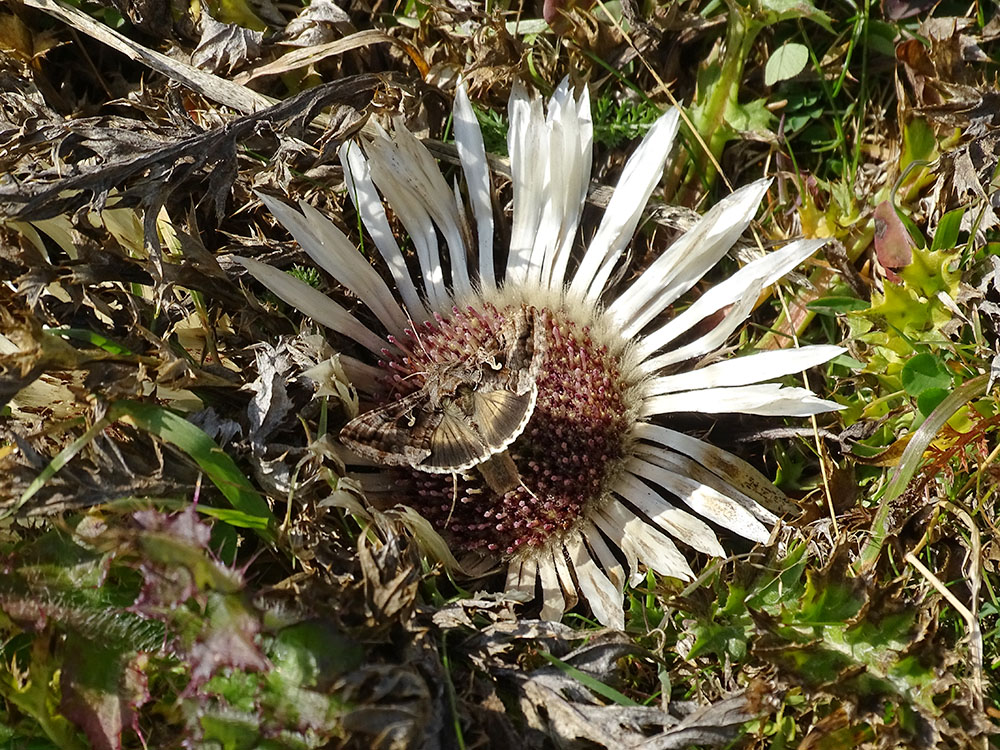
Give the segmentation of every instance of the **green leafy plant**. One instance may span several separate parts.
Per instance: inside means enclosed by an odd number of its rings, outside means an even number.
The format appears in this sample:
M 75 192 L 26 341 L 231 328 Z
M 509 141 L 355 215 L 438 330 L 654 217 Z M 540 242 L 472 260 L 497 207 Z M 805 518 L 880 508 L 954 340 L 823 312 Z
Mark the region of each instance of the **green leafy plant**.
M 849 575 L 847 550 L 843 548 L 821 571 L 808 565 L 807 545 L 801 543 L 782 559 L 756 561 L 757 565 L 739 568 L 732 582 L 715 581 L 718 600 L 686 627 L 695 637 L 687 658 L 693 661 L 708 653 L 728 662 L 752 661 L 772 669 L 772 682 L 826 704 L 824 711 L 833 716 L 844 701 L 859 712 L 850 717 L 841 714 L 842 728 L 878 736 L 882 742 L 900 741 L 912 746 L 926 747 L 931 738 L 963 737 L 966 726 L 955 721 L 971 721 L 962 702 L 954 702 L 949 663 L 943 663 L 932 610 L 907 600 L 907 594 L 877 588 L 871 578 Z

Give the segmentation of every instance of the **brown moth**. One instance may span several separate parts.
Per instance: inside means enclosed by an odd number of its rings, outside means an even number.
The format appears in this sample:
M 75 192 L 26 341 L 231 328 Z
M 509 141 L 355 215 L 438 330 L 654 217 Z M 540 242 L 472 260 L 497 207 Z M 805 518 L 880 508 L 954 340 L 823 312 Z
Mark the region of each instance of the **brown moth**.
M 503 494 L 519 484 L 521 479 L 507 449 L 523 432 L 534 410 L 537 397 L 536 377 L 544 354 L 539 344 L 543 338 L 535 333 L 534 308 L 522 307 L 509 318 L 498 332 L 494 345 L 484 346 L 464 361 L 438 363 L 424 374 L 424 384 L 419 390 L 356 417 L 343 428 L 340 434 L 341 441 L 358 455 L 383 465 L 406 466 L 425 472 L 457 474 L 476 467 L 493 491 Z

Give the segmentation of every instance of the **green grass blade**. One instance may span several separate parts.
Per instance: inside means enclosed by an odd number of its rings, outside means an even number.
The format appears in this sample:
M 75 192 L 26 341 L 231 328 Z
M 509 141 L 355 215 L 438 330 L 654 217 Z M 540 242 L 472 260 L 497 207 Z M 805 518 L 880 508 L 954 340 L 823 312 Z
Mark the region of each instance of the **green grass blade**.
M 187 453 L 198 465 L 237 511 L 244 514 L 242 524 L 256 529 L 263 539 L 274 543 L 276 522 L 267 503 L 238 468 L 232 459 L 202 430 L 182 417 L 160 406 L 123 400 L 113 405 L 109 413 L 112 419 L 128 417 L 140 428 Z
M 884 493 L 872 524 L 869 537 L 853 566 L 854 573 L 858 575 L 868 572 L 875 564 L 881 552 L 887 533 L 888 515 L 894 500 L 901 496 L 918 469 L 928 447 L 941 429 L 957 410 L 973 399 L 984 395 L 990 373 L 983 373 L 962 384 L 940 403 L 915 432 L 904 450 L 896 469 Z
M 569 676 L 574 678 L 590 690 L 619 705 L 629 707 L 635 707 L 641 705 L 613 688 L 606 685 L 595 678 L 557 658 L 548 652 L 540 651 L 539 654 L 548 661 Z
M 69 340 L 81 341 L 112 354 L 125 356 L 134 354 L 128 348 L 98 333 L 86 329 L 68 328 L 54 328 L 48 330 L 48 333 Z
M 110 417 L 106 417 L 97 422 L 82 435 L 57 454 L 32 482 L 13 506 L 0 513 L 0 519 L 6 518 L 18 511 L 22 506 L 44 486 L 46 482 L 73 458 L 102 431 L 114 420 Z

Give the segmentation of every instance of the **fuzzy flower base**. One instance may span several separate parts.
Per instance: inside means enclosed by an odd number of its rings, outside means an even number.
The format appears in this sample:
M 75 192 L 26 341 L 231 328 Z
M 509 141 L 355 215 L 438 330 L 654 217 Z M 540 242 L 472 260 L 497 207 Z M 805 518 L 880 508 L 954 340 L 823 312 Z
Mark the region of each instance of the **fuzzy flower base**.
M 605 497 L 611 473 L 623 461 L 638 406 L 633 387 L 621 374 L 619 356 L 593 337 L 590 329 L 559 313 L 544 309 L 531 309 L 534 326 L 537 397 L 528 422 L 508 450 L 518 472 L 518 483 L 503 493 L 496 491 L 476 472 L 466 472 L 458 484 L 448 475 L 409 470 L 400 477 L 396 490 L 417 510 L 448 537 L 455 551 L 498 553 L 507 558 L 519 552 L 544 549 L 555 535 L 569 531 L 590 514 L 592 499 Z M 456 313 L 423 336 L 425 349 L 438 353 L 437 339 L 481 349 L 480 336 L 490 336 L 489 328 L 469 324 L 481 320 L 482 314 L 470 307 L 471 312 Z M 497 308 L 489 304 L 484 312 L 502 322 L 522 312 L 520 307 Z M 429 369 L 419 358 L 411 363 L 413 377 Z M 482 418 L 495 421 L 498 417 L 492 413 Z
M 609 278 L 622 276 L 630 242 L 676 136 L 679 116 L 671 110 L 656 122 L 628 161 L 595 236 L 585 248 L 578 245 L 577 231 L 591 177 L 592 129 L 587 90 L 576 97 L 564 80 L 547 105 L 516 86 L 509 104 L 513 205 L 509 248 L 496 252 L 489 171 L 481 134 L 465 91 L 459 88 L 453 119 L 465 185 L 450 189 L 429 152 L 402 125 L 340 150 L 348 189 L 385 269 L 380 274 L 334 225 L 305 203 L 301 213 L 262 195 L 264 202 L 316 263 L 342 283 L 375 317 L 363 320 L 292 277 L 247 258 L 241 261 L 255 277 L 288 303 L 369 351 L 369 358 L 341 359 L 371 406 L 343 429 L 341 440 L 355 453 L 365 491 L 409 506 L 421 514 L 467 564 L 505 564 L 508 590 L 542 600 L 542 617 L 556 619 L 582 596 L 602 624 L 623 628 L 622 597 L 626 579 L 641 580 L 643 565 L 662 575 L 693 581 L 694 573 L 670 537 L 711 556 L 725 555 L 710 522 L 753 541 L 766 542 L 784 497 L 750 465 L 723 450 L 669 428 L 671 414 L 692 412 L 806 416 L 839 408 L 807 391 L 765 382 L 827 361 L 843 350 L 827 345 L 725 358 L 712 357 L 746 319 L 761 291 L 810 256 L 823 242 L 799 240 L 752 262 L 673 315 L 670 306 L 720 260 L 749 224 L 769 182 L 753 182 L 720 202 L 616 296 L 609 299 Z M 406 228 L 413 252 L 403 252 L 389 227 L 383 197 Z

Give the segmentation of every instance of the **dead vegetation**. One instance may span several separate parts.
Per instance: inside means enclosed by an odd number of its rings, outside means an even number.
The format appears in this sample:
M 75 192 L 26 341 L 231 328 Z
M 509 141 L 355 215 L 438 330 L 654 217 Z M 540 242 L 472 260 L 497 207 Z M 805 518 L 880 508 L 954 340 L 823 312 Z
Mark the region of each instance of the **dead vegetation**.
M 0 738 L 13 747 L 636 747 L 987 747 L 1000 707 L 992 672 L 997 662 L 996 400 L 990 393 L 998 319 L 996 15 L 991 6 L 892 0 L 873 6 L 769 0 L 667 3 L 408 4 L 224 2 L 186 4 L 25 0 L 0 8 L 0 398 L 0 537 L 5 571 L 0 584 Z M 363 240 L 336 151 L 347 140 L 397 116 L 447 164 L 457 163 L 448 122 L 457 80 L 465 80 L 493 159 L 497 207 L 509 203 L 505 106 L 515 78 L 549 93 L 562 77 L 591 86 L 597 147 L 591 203 L 602 206 L 630 148 L 663 108 L 686 104 L 684 137 L 640 237 L 667 237 L 734 186 L 766 174 L 777 177 L 744 253 L 801 235 L 833 238 L 793 282 L 764 299 L 736 347 L 777 348 L 791 340 L 844 344 L 850 355 L 808 375 L 810 388 L 846 408 L 809 429 L 775 420 L 736 418 L 692 424 L 776 479 L 798 508 L 770 547 L 742 548 L 727 562 L 698 558 L 699 580 L 690 585 L 652 575 L 628 593 L 625 633 L 599 628 L 583 604 L 558 624 L 499 594 L 495 578 L 453 579 L 438 562 L 449 550 L 418 548 L 412 519 L 368 507 L 343 469 L 337 431 L 357 410 L 357 396 L 340 367 L 311 370 L 353 346 L 280 302 L 233 261 L 238 254 L 280 266 L 352 308 L 357 303 L 311 263 L 255 197 L 258 190 L 312 203 L 360 245 Z

